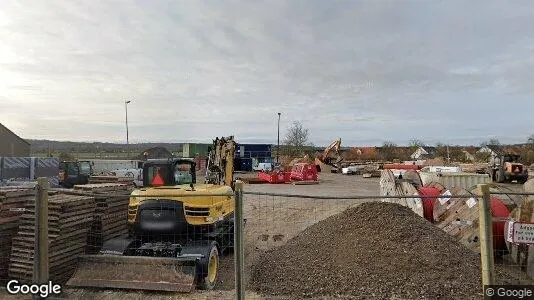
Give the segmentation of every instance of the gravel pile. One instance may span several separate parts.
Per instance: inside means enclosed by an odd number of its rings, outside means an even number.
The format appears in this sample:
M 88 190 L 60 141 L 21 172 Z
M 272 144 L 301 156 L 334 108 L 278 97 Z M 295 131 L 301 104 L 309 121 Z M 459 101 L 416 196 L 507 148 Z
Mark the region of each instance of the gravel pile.
M 250 288 L 265 295 L 288 296 L 292 299 L 326 296 L 339 296 L 357 299 L 481 299 L 480 261 L 479 257 L 446 233 L 415 214 L 408 208 L 392 203 L 373 202 L 363 204 L 340 213 L 313 225 L 285 244 L 263 254 L 253 266 L 249 284 Z M 504 277 L 500 270 L 496 277 Z M 499 280 L 500 283 L 510 283 L 506 281 Z M 514 277 L 507 274 L 507 278 Z

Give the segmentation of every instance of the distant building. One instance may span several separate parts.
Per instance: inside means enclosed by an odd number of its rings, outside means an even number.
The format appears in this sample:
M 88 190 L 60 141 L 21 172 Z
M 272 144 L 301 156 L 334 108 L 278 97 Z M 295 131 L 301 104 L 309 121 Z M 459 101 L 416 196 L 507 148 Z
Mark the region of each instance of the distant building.
M 483 147 L 482 147 L 476 152 L 481 153 L 487 153 L 488 155 L 488 162 L 491 164 L 496 164 L 500 162 L 500 157 L 506 154 L 505 150 L 502 146 L 498 145 L 488 145 Z
M 476 157 L 475 156 L 476 151 L 477 153 L 478 148 L 476 147 L 466 147 L 461 150 L 463 154 L 466 161 L 475 161 Z
M 352 148 L 356 150 L 350 150 L 355 151 L 359 159 L 366 160 L 376 160 L 378 156 L 378 152 L 376 147 L 360 147 L 356 148 Z
M 11 157 L 30 157 L 30 143 L 20 137 L 14 133 L 6 127 L 0 123 L 0 156 Z
M 434 158 L 434 157 L 436 153 L 436 147 L 426 146 L 419 146 L 416 151 L 410 155 L 410 159 L 411 158 L 415 160 L 425 159 Z
M 212 144 L 198 143 L 184 143 L 182 147 L 182 152 L 180 156 L 185 157 L 192 158 L 197 156 L 197 155 L 201 157 L 206 157 L 208 154 L 208 148 L 212 146 Z

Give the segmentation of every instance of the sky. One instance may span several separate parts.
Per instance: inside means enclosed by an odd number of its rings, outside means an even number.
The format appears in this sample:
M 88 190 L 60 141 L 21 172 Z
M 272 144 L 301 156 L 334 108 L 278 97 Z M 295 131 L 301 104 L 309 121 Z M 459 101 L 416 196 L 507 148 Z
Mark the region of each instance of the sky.
M 309 140 L 317 146 L 327 145 L 335 139 L 342 138 L 342 146 L 379 145 L 386 141 L 404 144 L 415 138 L 427 143 L 476 144 L 494 137 L 505 143 L 524 142 L 534 131 L 534 1 L 471 0 L 467 1 L 388 0 L 348 1 L 302 0 L 191 1 L 165 0 L 17 1 L 3 0 L 0 9 L 0 122 L 24 138 L 81 141 L 126 142 L 126 99 L 132 102 L 127 105 L 129 142 L 209 142 L 217 136 L 234 135 L 238 142 L 276 143 L 279 111 L 281 141 L 292 123 L 299 120 L 309 131 Z

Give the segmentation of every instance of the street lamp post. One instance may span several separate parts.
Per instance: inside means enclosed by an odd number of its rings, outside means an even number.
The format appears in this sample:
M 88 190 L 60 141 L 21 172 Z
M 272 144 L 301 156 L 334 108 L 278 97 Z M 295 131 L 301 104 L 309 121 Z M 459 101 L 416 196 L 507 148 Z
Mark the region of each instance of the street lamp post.
M 127 145 L 128 157 L 129 155 L 129 140 L 128 123 L 128 111 L 127 109 L 128 105 L 131 101 L 129 100 L 127 101 L 125 101 L 125 105 L 126 121 L 126 135 Z
M 280 118 L 281 114 L 282 113 L 278 112 L 278 131 L 277 148 L 277 164 L 279 164 L 279 160 L 280 146 Z

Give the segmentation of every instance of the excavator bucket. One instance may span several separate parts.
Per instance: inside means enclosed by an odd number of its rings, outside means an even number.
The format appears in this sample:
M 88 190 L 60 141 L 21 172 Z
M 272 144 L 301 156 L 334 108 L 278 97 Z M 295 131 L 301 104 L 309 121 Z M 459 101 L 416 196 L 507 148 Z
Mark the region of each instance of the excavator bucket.
M 130 289 L 189 293 L 195 290 L 196 257 L 175 258 L 157 257 L 124 256 L 106 255 L 84 255 L 79 258 L 78 268 L 75 273 L 67 283 L 68 286 L 77 287 L 111 288 L 116 289 Z

